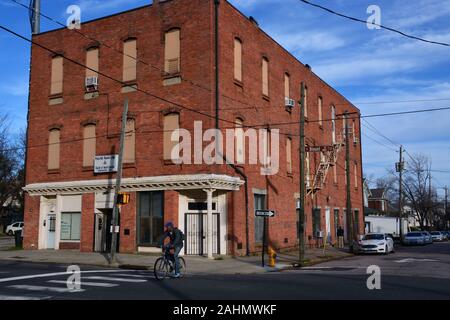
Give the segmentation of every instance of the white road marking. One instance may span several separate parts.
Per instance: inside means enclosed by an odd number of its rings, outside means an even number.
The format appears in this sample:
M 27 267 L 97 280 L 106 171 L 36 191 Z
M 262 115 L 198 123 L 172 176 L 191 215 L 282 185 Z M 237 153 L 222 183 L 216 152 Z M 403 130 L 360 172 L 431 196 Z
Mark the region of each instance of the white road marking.
M 8 300 L 12 301 L 13 300 L 18 300 L 22 301 L 27 300 L 44 300 L 53 298 L 50 296 L 37 297 L 29 296 L 22 296 L 4 295 L 0 295 L 0 301 L 4 301 Z
M 85 286 L 102 287 L 114 287 L 118 286 L 118 284 L 108 283 L 90 282 L 81 281 L 81 287 Z M 67 281 L 61 280 L 50 280 L 47 282 L 51 283 L 62 284 L 67 284 Z
M 57 287 L 36 286 L 31 285 L 15 285 L 7 287 L 10 288 L 22 290 L 37 291 L 45 291 L 61 293 L 70 293 L 81 292 L 85 291 L 84 289 L 76 290 L 72 290 L 67 288 Z
M 138 278 L 154 278 L 154 276 L 150 275 L 140 275 L 124 274 L 115 274 L 115 276 L 125 277 Z
M 95 276 L 90 276 L 88 277 L 83 277 L 83 279 L 101 280 L 110 281 L 125 282 L 136 283 L 143 282 L 147 282 L 147 280 L 143 279 L 139 279 L 121 278 L 113 277 Z
M 7 282 L 22 280 L 32 279 L 39 278 L 57 276 L 67 275 L 68 276 L 72 274 L 73 273 L 61 272 L 57 272 L 55 273 L 40 274 L 32 275 L 22 276 L 7 278 L 0 278 L 0 283 Z M 80 273 L 88 274 L 91 273 L 109 273 L 128 272 L 125 270 L 94 270 L 90 271 L 80 271 Z M 130 272 L 134 271 L 135 270 L 130 270 Z
M 438 260 L 428 259 L 421 259 L 409 258 L 405 258 L 407 259 L 398 260 L 394 261 L 398 263 L 402 263 L 419 262 L 438 262 Z

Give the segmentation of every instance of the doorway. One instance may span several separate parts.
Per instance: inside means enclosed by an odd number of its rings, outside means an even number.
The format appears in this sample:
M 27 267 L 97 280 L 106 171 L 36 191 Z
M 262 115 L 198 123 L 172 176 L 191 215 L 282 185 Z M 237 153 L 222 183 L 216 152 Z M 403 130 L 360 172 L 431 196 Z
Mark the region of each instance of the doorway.
M 55 237 L 56 229 L 56 215 L 54 214 L 48 214 L 46 223 L 47 229 L 47 245 L 46 249 L 55 249 L 56 243 Z
M 207 248 L 207 212 L 199 212 L 197 213 L 186 213 L 185 216 L 186 240 L 185 243 L 185 254 L 190 255 L 203 255 L 207 253 L 205 249 Z M 213 254 L 220 254 L 220 213 L 213 213 L 213 227 L 212 232 L 213 236 Z

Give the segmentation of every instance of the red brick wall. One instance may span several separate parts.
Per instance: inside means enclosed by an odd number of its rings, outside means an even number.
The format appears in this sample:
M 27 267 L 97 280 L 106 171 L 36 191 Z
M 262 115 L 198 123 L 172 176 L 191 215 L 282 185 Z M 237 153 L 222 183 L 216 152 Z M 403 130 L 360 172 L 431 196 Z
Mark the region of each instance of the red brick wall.
M 163 112 L 170 110 L 180 111 L 181 128 L 191 129 L 195 120 L 202 120 L 204 128 L 214 127 L 214 120 L 139 92 L 121 94 L 121 85 L 100 76 L 100 98 L 84 101 L 84 69 L 67 61 L 64 62 L 64 105 L 49 106 L 51 54 L 33 45 L 30 96 L 29 146 L 40 145 L 48 140 L 48 131 L 51 126 L 61 125 L 61 141 L 82 139 L 82 124 L 88 121 L 97 121 L 97 155 L 116 153 L 118 149 L 118 139 L 114 133 L 119 132 L 122 108 L 125 97 L 130 99 L 130 113 L 136 120 L 136 162 L 124 168 L 124 177 L 136 177 L 214 172 L 238 176 L 229 166 L 186 165 L 166 165 L 163 160 L 163 132 L 154 132 L 162 129 Z M 81 31 L 122 51 L 122 41 L 128 37 L 137 37 L 138 57 L 157 68 L 138 63 L 137 81 L 139 88 L 201 112 L 214 115 L 214 101 L 213 0 L 174 0 L 84 24 Z M 308 87 L 308 120 L 318 119 L 316 104 L 318 95 L 323 96 L 323 119 L 330 119 L 330 105 L 335 103 L 337 113 L 358 111 L 350 103 L 282 48 L 225 1 L 221 1 L 220 18 L 220 62 L 221 118 L 233 122 L 238 115 L 245 120 L 245 125 L 299 121 L 298 107 L 290 114 L 284 110 L 284 73 L 289 72 L 291 79 L 291 98 L 299 100 L 300 82 L 305 82 Z M 267 189 L 269 208 L 277 211 L 277 217 L 270 220 L 270 240 L 282 246 L 296 245 L 296 214 L 294 193 L 299 192 L 298 124 L 280 126 L 280 172 L 276 176 L 264 177 L 259 174 L 260 167 L 247 165 L 242 167 L 249 179 L 249 222 L 251 250 L 255 250 L 252 188 Z M 61 169 L 54 174 L 47 171 L 47 147 L 29 148 L 26 183 L 85 180 L 90 179 L 106 179 L 109 175 L 94 175 L 92 170 L 82 170 L 82 141 L 61 144 Z M 314 198 L 308 195 L 306 209 L 306 224 L 307 236 L 312 234 L 312 208 L 320 206 L 324 215 L 324 208 L 345 207 L 344 150 L 339 155 L 338 184 L 333 183 L 333 171 L 329 172 L 326 185 Z M 162 85 L 161 70 L 164 64 L 164 32 L 173 27 L 181 27 L 181 68 L 184 81 L 180 84 L 166 87 Z M 72 31 L 65 29 L 35 36 L 34 40 L 81 63 L 85 63 L 85 50 L 92 42 Z M 244 186 L 240 191 L 228 194 L 229 221 L 228 230 L 230 252 L 245 253 L 245 217 Z M 99 70 L 118 79 L 122 78 L 122 56 L 113 50 L 100 47 Z M 327 145 L 331 143 L 331 122 L 325 121 L 322 127 L 312 121 L 305 125 L 308 145 Z M 135 205 L 124 206 L 122 227 L 129 226 L 132 233 L 128 237 L 121 234 L 121 250 L 130 251 L 135 247 Z M 243 42 L 243 86 L 236 85 L 233 80 L 233 40 L 237 35 Z M 270 101 L 263 99 L 261 92 L 261 56 L 268 56 Z M 165 198 L 166 220 L 178 220 L 178 205 L 175 192 L 167 192 Z M 293 176 L 288 175 L 285 162 L 285 135 L 291 135 L 293 140 Z M 362 179 L 355 188 L 352 176 L 352 208 L 359 208 L 362 218 Z M 361 155 L 360 145 L 350 147 L 352 161 L 356 161 L 361 171 Z M 314 173 L 319 163 L 319 155 L 311 155 L 311 173 Z M 342 120 L 336 120 L 338 130 L 342 130 Z M 222 128 L 230 127 L 230 123 L 221 122 Z M 243 249 L 238 252 L 238 243 L 243 243 Z M 361 219 L 361 233 L 364 226 Z M 350 171 L 353 177 L 353 164 Z M 359 121 L 356 126 L 359 133 Z
M 23 245 L 25 249 L 38 249 L 38 238 L 39 230 L 40 222 L 39 224 L 40 198 L 38 197 L 31 197 L 25 193 L 24 224 L 25 227 Z
M 80 247 L 82 252 L 92 252 L 94 248 L 94 240 L 95 218 L 95 196 L 94 192 L 89 194 L 84 194 L 82 197 L 81 232 Z
M 135 252 L 137 248 L 136 247 L 136 220 L 137 198 L 137 193 L 131 193 L 130 203 L 121 207 L 120 224 L 120 253 L 126 253 Z M 130 233 L 126 236 L 125 232 L 126 229 L 128 229 Z

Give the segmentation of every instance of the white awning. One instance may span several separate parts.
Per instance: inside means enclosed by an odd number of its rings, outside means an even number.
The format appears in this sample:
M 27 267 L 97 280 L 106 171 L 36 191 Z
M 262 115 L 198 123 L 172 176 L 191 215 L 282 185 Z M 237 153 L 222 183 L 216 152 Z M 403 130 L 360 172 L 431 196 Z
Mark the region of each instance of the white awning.
M 121 191 L 124 192 L 149 191 L 178 190 L 211 189 L 230 191 L 237 191 L 245 182 L 239 178 L 225 175 L 207 174 L 199 174 L 195 175 L 180 175 L 131 178 L 122 178 Z M 115 189 L 115 179 L 106 179 L 102 180 L 94 180 L 61 182 L 55 182 L 32 184 L 28 185 L 22 189 L 27 192 L 32 196 L 63 194 L 78 194 L 107 191 Z

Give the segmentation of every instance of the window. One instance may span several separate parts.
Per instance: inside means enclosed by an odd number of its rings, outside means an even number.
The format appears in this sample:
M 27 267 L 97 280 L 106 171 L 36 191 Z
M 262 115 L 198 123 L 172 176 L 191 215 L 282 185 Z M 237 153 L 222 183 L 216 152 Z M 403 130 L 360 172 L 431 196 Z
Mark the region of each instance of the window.
M 139 245 L 147 245 L 151 246 L 158 245 L 158 242 L 164 231 L 164 192 L 138 192 L 138 224 L 137 228 Z
M 164 69 L 167 74 L 171 75 L 176 74 L 180 72 L 180 29 L 174 29 L 169 31 L 165 35 L 165 64 Z
M 304 114 L 307 119 L 308 116 L 308 98 L 307 100 L 308 96 L 308 89 L 305 85 L 305 89 L 304 106 Z
M 242 43 L 240 39 L 236 38 L 235 37 L 234 44 L 234 76 L 235 80 L 242 82 Z
M 49 133 L 49 137 L 48 158 L 48 169 L 51 170 L 55 170 L 60 168 L 60 130 L 58 129 L 52 129 Z
M 79 241 L 80 239 L 81 216 L 81 212 L 71 212 L 67 213 L 63 212 L 61 215 L 61 239 L 62 241 L 66 240 L 71 241 Z
M 86 53 L 86 66 L 89 68 L 86 68 L 86 77 L 98 77 L 99 63 L 99 52 L 98 48 L 91 48 L 93 49 L 89 49 Z M 94 70 L 96 71 L 91 71 Z
M 312 179 L 310 175 L 310 153 L 308 152 L 306 153 L 305 162 L 305 170 L 306 186 L 309 187 L 311 186 L 311 181 Z
M 290 98 L 290 77 L 288 73 L 285 73 L 284 79 L 285 93 L 285 98 Z
M 354 223 L 354 227 L 356 237 L 358 234 L 359 236 L 360 230 L 360 217 L 359 210 L 354 210 L 354 216 L 355 218 Z
M 172 150 L 175 154 L 179 155 L 179 131 L 178 133 L 179 125 L 179 114 L 175 113 L 172 113 L 165 116 L 164 119 L 164 160 L 172 160 Z
M 93 166 L 96 153 L 96 126 L 94 125 L 87 125 L 84 127 L 83 138 L 83 165 L 84 167 L 88 167 Z
M 264 225 L 264 217 L 255 217 L 255 235 L 254 233 L 256 243 L 262 243 L 263 239 Z M 254 194 L 254 205 L 255 211 L 258 210 L 265 210 L 266 208 L 266 195 L 262 194 Z
M 236 153 L 235 157 L 236 159 L 236 163 L 241 164 L 245 162 L 245 153 L 244 147 L 245 143 L 244 138 L 245 140 L 243 125 L 243 120 L 239 118 L 238 117 L 235 121 L 236 125 L 235 132 L 235 145 Z
M 207 202 L 189 202 L 188 205 L 188 210 L 191 211 L 207 211 Z M 215 211 L 217 210 L 217 204 L 218 203 L 214 202 L 212 204 L 212 210 Z
M 124 160 L 123 158 L 124 163 L 135 163 L 135 120 L 133 119 L 128 119 L 127 121 L 125 133 L 124 148 Z
M 335 165 L 333 167 L 333 178 L 334 184 L 337 184 L 338 183 L 337 170 L 337 165 L 335 162 Z
M 322 101 L 323 103 L 322 97 L 319 97 L 318 100 L 318 111 L 319 125 L 322 126 L 323 126 L 322 108 Z
M 286 150 L 287 172 L 290 174 L 292 174 L 292 140 L 291 138 L 287 138 L 286 141 Z
M 137 41 L 134 39 L 123 42 L 123 53 L 124 51 L 123 60 L 123 82 L 127 82 L 136 80 L 137 76 L 136 65 L 137 67 Z
M 354 165 L 354 178 L 355 188 L 358 188 L 358 166 L 356 162 Z
M 63 92 L 63 57 L 61 56 L 57 56 L 52 59 L 51 78 L 51 95 L 55 95 L 60 94 Z
M 331 106 L 331 115 L 332 133 L 332 143 L 335 144 L 336 142 L 336 110 L 334 106 Z
M 340 221 L 339 213 L 339 209 L 334 209 L 334 224 L 335 238 L 337 238 L 337 230 L 339 227 L 341 222 Z
M 269 96 L 269 62 L 267 58 L 263 58 L 262 63 L 262 91 L 263 95 L 268 96 Z
M 313 226 L 312 224 L 313 230 L 313 237 L 316 238 L 318 234 L 318 231 L 321 231 L 321 209 L 315 208 L 317 209 L 313 209 Z

